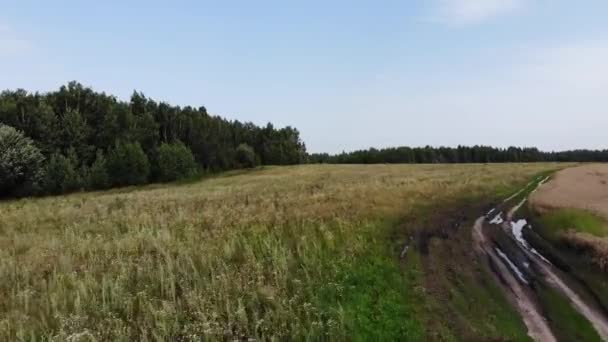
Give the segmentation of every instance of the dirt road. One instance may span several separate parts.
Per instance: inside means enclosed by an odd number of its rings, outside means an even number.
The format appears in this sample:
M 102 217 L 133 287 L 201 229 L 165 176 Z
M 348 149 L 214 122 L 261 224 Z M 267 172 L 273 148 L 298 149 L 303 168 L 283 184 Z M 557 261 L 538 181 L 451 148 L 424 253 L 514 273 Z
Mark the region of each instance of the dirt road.
M 491 241 L 484 235 L 484 225 L 487 224 L 485 216 L 481 216 L 475 223 L 473 231 L 474 241 L 476 242 L 478 251 L 488 257 L 493 269 L 497 272 L 498 284 L 502 287 L 510 302 L 515 305 L 525 324 L 528 329 L 528 335 L 536 341 L 557 341 L 544 317 L 537 306 L 533 301 L 529 293 L 511 273 L 505 264 L 504 260 L 499 257 Z
M 509 198 L 496 208 L 492 209 L 488 214 L 476 220 L 473 230 L 473 238 L 478 252 L 487 259 L 497 279 L 498 283 L 503 289 L 505 294 L 517 309 L 528 329 L 529 336 L 537 341 L 555 341 L 556 339 L 542 311 L 535 293 L 528 282 L 528 276 L 540 279 L 560 293 L 571 302 L 573 308 L 589 321 L 603 340 L 608 341 L 608 319 L 598 305 L 583 299 L 590 296 L 580 296 L 569 284 L 576 280 L 569 278 L 526 242 L 521 231 L 527 226 L 527 222 L 523 219 L 513 222 L 513 218 L 518 209 L 525 203 L 526 198 L 518 199 L 520 193 L 533 194 L 547 179 L 537 179 Z M 513 199 L 514 204 L 509 203 Z

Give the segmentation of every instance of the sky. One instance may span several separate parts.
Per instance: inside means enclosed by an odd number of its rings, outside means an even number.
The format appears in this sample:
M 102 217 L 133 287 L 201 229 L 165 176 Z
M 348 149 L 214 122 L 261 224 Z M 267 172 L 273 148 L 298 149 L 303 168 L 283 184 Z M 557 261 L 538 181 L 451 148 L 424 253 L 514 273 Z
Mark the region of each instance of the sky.
M 359 0 L 259 1 L 60 1 L 3 0 L 0 4 L 0 89 L 22 88 L 33 91 L 49 92 L 72 80 L 127 100 L 135 89 L 151 98 L 177 105 L 205 106 L 209 112 L 231 119 L 298 128 L 309 151 L 335 153 L 371 147 L 406 146 L 448 146 L 480 144 L 498 146 L 536 146 L 544 150 L 608 147 L 608 0 L 451 0 L 365 1 Z

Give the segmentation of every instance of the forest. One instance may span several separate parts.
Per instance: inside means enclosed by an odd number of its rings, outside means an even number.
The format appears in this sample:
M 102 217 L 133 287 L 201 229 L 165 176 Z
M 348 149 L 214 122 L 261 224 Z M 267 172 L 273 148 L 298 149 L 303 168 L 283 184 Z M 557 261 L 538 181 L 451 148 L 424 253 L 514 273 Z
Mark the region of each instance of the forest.
M 296 128 L 276 128 L 269 122 L 264 128 L 251 123 L 225 119 L 208 113 L 205 107 L 179 107 L 150 99 L 139 92 L 134 92 L 128 102 L 119 100 L 114 96 L 101 93 L 74 81 L 55 91 L 42 94 L 28 92 L 21 89 L 0 93 L 0 197 L 65 193 L 85 189 L 97 189 L 162 181 L 170 181 L 203 173 L 266 165 L 302 164 L 306 156 L 306 149 Z
M 399 147 L 379 149 L 373 148 L 332 155 L 326 153 L 309 155 L 308 162 L 315 163 L 350 164 L 407 163 L 495 163 L 518 162 L 608 162 L 608 150 L 578 150 L 555 152 L 545 152 L 535 148 L 524 148 L 518 147 L 498 148 L 487 146 L 459 146 L 455 148 L 447 147 L 433 147 L 427 146 L 414 148 L 408 147 Z

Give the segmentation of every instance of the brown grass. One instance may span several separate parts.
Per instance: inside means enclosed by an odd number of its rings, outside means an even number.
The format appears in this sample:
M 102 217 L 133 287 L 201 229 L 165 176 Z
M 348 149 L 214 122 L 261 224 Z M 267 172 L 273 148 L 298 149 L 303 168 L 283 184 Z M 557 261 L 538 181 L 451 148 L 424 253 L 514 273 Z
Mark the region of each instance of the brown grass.
M 387 332 L 386 339 L 416 338 L 416 318 L 411 313 L 411 293 L 400 288 L 398 268 L 394 266 L 384 227 L 385 221 L 418 214 L 421 206 L 428 207 L 455 198 L 495 198 L 526 182 L 536 173 L 556 168 L 557 164 L 506 164 L 502 165 L 432 165 L 314 166 L 276 167 L 184 185 L 164 185 L 36 199 L 0 202 L 0 340 L 151 340 L 209 338 L 216 339 L 254 338 L 344 339 L 366 329 L 371 332 Z
M 533 206 L 540 212 L 546 212 L 552 209 L 569 208 L 575 208 L 589 211 L 608 219 L 608 164 L 591 164 L 572 168 L 565 169 L 558 172 L 550 182 L 544 185 L 535 193 L 531 196 L 530 201 Z

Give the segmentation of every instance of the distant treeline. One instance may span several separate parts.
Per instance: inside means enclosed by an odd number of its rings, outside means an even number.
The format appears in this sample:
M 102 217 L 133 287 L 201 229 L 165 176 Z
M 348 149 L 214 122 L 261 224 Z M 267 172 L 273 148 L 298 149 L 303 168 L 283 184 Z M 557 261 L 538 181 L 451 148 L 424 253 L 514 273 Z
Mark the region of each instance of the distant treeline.
M 42 94 L 21 90 L 0 92 L 0 197 L 7 196 L 69 192 L 81 189 L 97 189 L 158 181 L 168 181 L 202 172 L 211 172 L 269 164 L 276 165 L 297 164 L 305 161 L 306 149 L 300 138 L 298 130 L 292 127 L 276 128 L 270 123 L 263 127 L 210 115 L 205 108 L 181 107 L 154 101 L 135 91 L 128 102 L 122 101 L 113 96 L 97 92 L 76 82 L 72 82 L 56 91 Z
M 401 147 L 378 149 L 373 148 L 334 155 L 326 154 L 311 154 L 307 160 L 311 163 L 363 164 L 390 163 L 493 163 L 516 162 L 604 162 L 608 161 L 608 150 L 577 150 L 558 152 L 544 152 L 534 148 L 521 148 L 517 147 L 497 148 L 486 146 L 459 146 L 455 148 L 447 147 L 432 147 L 428 146 L 416 148 Z

